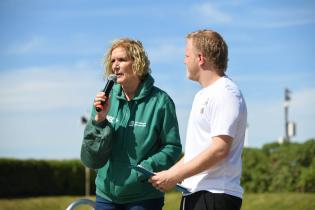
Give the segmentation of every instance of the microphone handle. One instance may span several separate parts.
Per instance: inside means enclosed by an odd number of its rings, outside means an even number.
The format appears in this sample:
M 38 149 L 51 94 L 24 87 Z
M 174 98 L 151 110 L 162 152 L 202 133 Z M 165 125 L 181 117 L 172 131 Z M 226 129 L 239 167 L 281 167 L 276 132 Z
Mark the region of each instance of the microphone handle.
M 108 99 L 109 94 L 114 84 L 114 81 L 110 80 L 109 80 L 106 85 L 103 91 L 101 92 L 104 92 L 106 97 L 106 101 L 101 103 L 101 104 L 96 106 L 96 110 L 97 112 L 101 112 L 104 108 L 104 102 L 105 104 Z

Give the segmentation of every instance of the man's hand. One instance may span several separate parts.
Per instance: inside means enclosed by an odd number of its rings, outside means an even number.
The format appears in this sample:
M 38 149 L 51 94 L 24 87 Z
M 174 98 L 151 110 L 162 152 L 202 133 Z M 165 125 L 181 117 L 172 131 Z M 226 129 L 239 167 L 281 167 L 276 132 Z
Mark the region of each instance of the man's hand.
M 171 170 L 165 170 L 167 171 L 162 171 L 157 173 L 148 180 L 156 189 L 160 191 L 165 192 L 171 189 L 171 188 L 175 187 L 176 184 L 181 181 L 177 175 L 176 177 L 176 173 L 169 171 Z

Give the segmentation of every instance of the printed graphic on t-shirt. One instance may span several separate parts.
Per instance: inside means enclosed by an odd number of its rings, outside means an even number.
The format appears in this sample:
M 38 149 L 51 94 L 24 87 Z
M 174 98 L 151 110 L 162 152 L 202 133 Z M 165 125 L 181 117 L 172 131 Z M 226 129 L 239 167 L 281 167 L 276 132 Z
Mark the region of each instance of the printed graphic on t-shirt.
M 208 97 L 202 104 L 201 106 L 200 113 L 201 114 L 203 114 L 206 107 L 208 103 L 209 99 Z

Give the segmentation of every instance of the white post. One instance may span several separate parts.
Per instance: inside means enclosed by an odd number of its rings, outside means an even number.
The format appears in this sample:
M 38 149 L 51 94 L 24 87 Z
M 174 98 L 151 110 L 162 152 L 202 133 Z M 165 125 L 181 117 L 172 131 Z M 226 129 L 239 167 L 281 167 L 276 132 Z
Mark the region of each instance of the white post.
M 86 167 L 85 168 L 85 196 L 89 196 L 90 194 L 90 169 Z
M 85 167 L 85 196 L 89 196 L 90 194 L 90 169 L 87 167 Z M 88 120 L 88 114 L 84 115 L 81 118 L 81 124 L 85 126 Z

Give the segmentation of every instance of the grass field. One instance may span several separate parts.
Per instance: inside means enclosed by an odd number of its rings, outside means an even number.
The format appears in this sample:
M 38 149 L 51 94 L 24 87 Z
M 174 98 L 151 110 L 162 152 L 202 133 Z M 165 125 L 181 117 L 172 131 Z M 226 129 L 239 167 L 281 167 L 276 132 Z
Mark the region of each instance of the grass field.
M 244 196 L 242 210 L 315 210 L 315 194 L 307 193 L 269 193 L 267 194 L 245 194 Z M 0 199 L 0 210 L 65 210 L 68 205 L 73 201 L 83 197 L 71 196 L 57 196 L 55 197 L 42 197 L 30 198 L 8 199 Z M 182 196 L 176 192 L 171 192 L 166 194 L 165 206 L 164 206 L 163 210 L 175 210 L 179 209 L 180 197 Z M 87 206 L 82 206 L 75 209 L 79 210 L 91 210 L 91 208 Z M 95 199 L 93 196 L 89 199 Z

